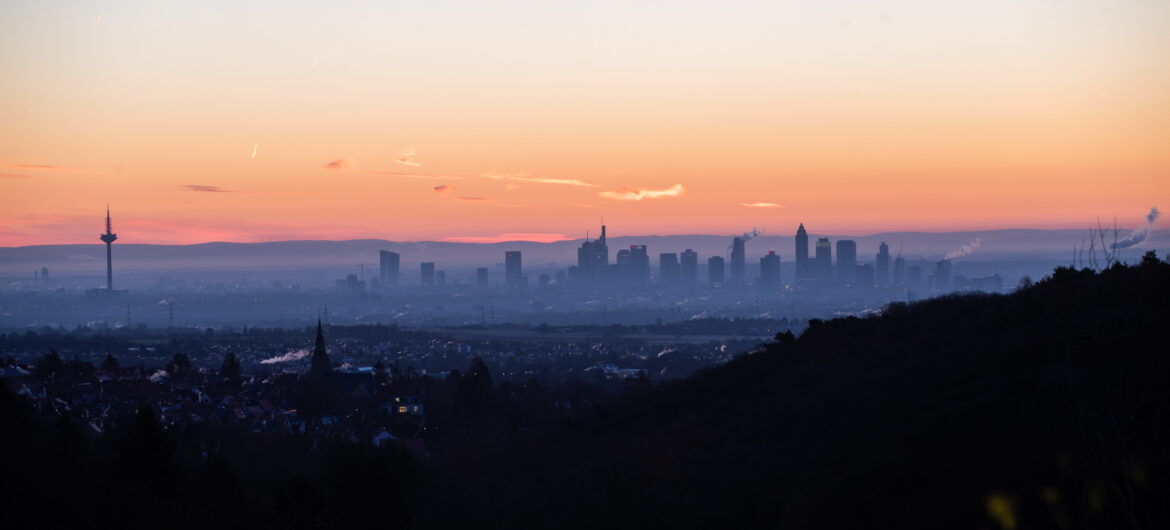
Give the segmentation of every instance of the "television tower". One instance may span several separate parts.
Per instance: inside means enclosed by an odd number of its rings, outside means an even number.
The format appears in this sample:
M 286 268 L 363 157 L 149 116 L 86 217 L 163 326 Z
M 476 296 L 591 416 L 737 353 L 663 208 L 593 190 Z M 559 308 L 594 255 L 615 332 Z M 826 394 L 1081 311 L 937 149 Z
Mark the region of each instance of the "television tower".
M 112 243 L 117 239 L 117 235 L 112 232 L 112 228 L 109 210 L 109 206 L 107 204 L 106 228 L 106 232 L 100 235 L 100 239 L 106 244 L 107 250 L 107 290 L 109 294 L 113 294 L 112 273 Z

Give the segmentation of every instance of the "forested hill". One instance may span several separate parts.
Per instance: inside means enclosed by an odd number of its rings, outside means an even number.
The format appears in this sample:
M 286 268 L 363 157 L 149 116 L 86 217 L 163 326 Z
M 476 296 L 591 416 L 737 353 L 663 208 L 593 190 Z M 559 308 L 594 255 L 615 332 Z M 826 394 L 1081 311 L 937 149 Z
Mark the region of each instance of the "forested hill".
M 635 395 L 542 443 L 511 451 L 512 458 L 460 463 L 475 470 L 449 486 L 470 504 L 460 513 L 477 515 L 476 523 L 506 527 L 818 528 L 1170 528 L 1170 321 L 1170 265 L 1149 256 L 1139 265 L 1096 272 L 1058 269 L 1050 277 L 1010 295 L 965 295 L 892 306 L 880 317 L 819 322 L 796 340 L 790 336 L 692 380 Z

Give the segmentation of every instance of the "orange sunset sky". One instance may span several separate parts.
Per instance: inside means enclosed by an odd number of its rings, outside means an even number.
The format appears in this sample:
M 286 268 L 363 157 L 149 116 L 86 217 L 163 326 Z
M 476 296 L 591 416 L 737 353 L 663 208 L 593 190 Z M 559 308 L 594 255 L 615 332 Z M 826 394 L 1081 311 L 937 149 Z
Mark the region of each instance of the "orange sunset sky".
M 604 218 L 614 234 L 739 233 L 752 226 L 787 235 L 802 221 L 816 233 L 864 234 L 882 231 L 1011 228 L 1084 228 L 1099 218 L 1137 227 L 1151 206 L 1170 204 L 1170 1 L 940 1 L 717 2 L 613 1 L 151 2 L 18 1 L 0 3 L 0 246 L 96 242 L 107 202 L 122 244 L 367 238 L 481 241 L 578 238 Z

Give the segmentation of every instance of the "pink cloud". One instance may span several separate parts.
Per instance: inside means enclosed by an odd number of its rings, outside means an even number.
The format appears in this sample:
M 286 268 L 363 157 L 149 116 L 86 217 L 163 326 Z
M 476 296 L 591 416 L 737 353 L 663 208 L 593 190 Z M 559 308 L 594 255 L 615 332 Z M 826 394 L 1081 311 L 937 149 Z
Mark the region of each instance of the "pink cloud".
M 345 159 L 339 159 L 326 163 L 321 169 L 333 170 L 347 169 L 350 165 L 350 162 Z
M 672 197 L 681 195 L 685 190 L 681 184 L 677 184 L 669 188 L 661 190 L 651 190 L 625 187 L 618 190 L 602 192 L 598 195 L 602 197 L 615 200 L 630 201 L 640 201 L 644 199 L 654 199 L 666 197 Z
M 457 176 L 430 174 L 423 174 L 404 172 L 375 171 L 373 172 L 369 172 L 369 174 L 394 176 L 406 178 L 419 179 L 444 179 L 463 180 L 465 177 Z
M 433 189 L 436 193 L 440 193 L 441 194 L 447 192 L 454 191 L 457 187 L 450 185 L 440 185 L 438 186 L 434 186 Z
M 395 162 L 404 165 L 412 167 L 420 167 L 422 164 L 414 160 L 415 152 L 415 148 L 412 147 L 405 150 Z
M 598 185 L 586 182 L 576 179 L 550 178 L 544 177 L 532 177 L 528 172 L 508 173 L 501 173 L 489 171 L 482 174 L 483 177 L 495 180 L 505 180 L 535 183 L 566 185 L 582 187 L 598 187 Z
M 29 175 L 15 174 L 0 173 L 0 179 L 21 179 L 32 178 Z
M 223 193 L 230 193 L 231 191 L 222 188 L 218 186 L 202 185 L 183 185 L 179 186 L 186 189 L 190 191 L 202 192 Z
M 741 203 L 741 205 L 745 207 L 758 208 L 782 208 L 784 205 L 776 203 L 766 202 L 755 202 L 753 203 Z

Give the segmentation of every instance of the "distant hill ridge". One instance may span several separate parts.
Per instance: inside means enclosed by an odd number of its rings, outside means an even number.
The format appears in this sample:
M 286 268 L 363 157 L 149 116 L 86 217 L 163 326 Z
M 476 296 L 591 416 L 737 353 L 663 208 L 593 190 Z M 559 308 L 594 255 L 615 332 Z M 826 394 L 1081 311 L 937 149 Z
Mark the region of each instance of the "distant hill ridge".
M 521 250 L 526 266 L 553 264 L 564 266 L 574 264 L 581 239 L 544 243 L 521 241 L 497 243 L 466 243 L 435 241 L 398 242 L 373 239 L 337 241 L 289 241 L 250 243 L 213 242 L 188 245 L 134 244 L 132 234 L 121 234 L 121 239 L 114 246 L 115 267 L 120 270 L 149 270 L 153 269 L 273 267 L 290 268 L 332 266 L 375 265 L 378 261 L 378 250 L 400 252 L 404 265 L 430 260 L 445 266 L 488 266 L 503 262 L 504 250 Z M 810 233 L 810 242 L 820 237 L 857 240 L 860 261 L 872 261 L 881 241 L 888 242 L 892 255 L 902 251 L 907 257 L 939 259 L 948 252 L 979 238 L 981 245 L 967 260 L 998 259 L 1022 256 L 1065 259 L 1086 238 L 1085 230 L 1047 230 L 1013 229 L 1000 230 L 931 233 L 921 232 L 894 232 L 855 237 Z M 17 247 L 0 247 L 0 272 L 24 272 L 42 267 L 72 271 L 100 270 L 104 265 L 104 246 L 95 240 L 95 244 L 44 245 Z M 703 260 L 712 255 L 725 255 L 733 235 L 622 236 L 609 237 L 611 261 L 619 248 L 637 244 L 646 244 L 656 265 L 658 253 L 680 252 L 688 248 L 696 250 Z M 792 261 L 793 235 L 762 235 L 747 243 L 749 262 L 771 250 L 776 250 L 784 261 Z M 1170 249 L 1170 231 L 1155 231 L 1144 248 Z M 1128 250 L 1131 257 L 1139 256 L 1143 250 Z

